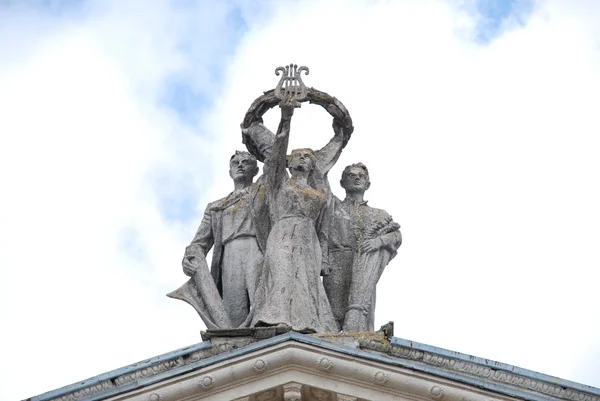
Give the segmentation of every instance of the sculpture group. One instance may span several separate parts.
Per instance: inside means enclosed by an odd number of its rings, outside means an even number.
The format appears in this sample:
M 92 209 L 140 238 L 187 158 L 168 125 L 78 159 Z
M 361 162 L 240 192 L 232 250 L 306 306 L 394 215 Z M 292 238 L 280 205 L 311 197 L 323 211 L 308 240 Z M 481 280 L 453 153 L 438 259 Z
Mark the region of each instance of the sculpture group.
M 271 326 L 284 326 L 299 332 L 373 331 L 374 327 L 375 289 L 385 267 L 394 256 L 402 240 L 399 227 L 385 211 L 368 206 L 363 196 L 370 186 L 369 171 L 363 163 L 351 164 L 344 169 L 340 182 L 347 195 L 342 201 L 331 192 L 328 174 L 339 158 L 353 131 L 352 121 L 346 108 L 336 99 L 323 92 L 305 86 L 300 75 L 309 69 L 292 65 L 276 69 L 281 78 L 277 87 L 256 99 L 247 112 L 242 125 L 242 139 L 249 152 L 236 151 L 229 161 L 229 173 L 234 185 L 234 191 L 224 198 L 208 204 L 201 223 L 183 258 L 183 272 L 191 278 L 182 286 L 168 296 L 186 301 L 193 306 L 209 329 L 226 329 Z M 324 107 L 333 117 L 333 137 L 322 149 L 314 151 L 310 148 L 296 149 L 288 153 L 289 134 L 294 112 L 304 101 Z M 281 110 L 281 119 L 276 134 L 269 131 L 262 123 L 262 115 L 277 104 Z M 259 171 L 258 161 L 263 162 L 263 175 L 254 180 Z M 206 258 L 211 248 L 213 252 L 210 270 Z

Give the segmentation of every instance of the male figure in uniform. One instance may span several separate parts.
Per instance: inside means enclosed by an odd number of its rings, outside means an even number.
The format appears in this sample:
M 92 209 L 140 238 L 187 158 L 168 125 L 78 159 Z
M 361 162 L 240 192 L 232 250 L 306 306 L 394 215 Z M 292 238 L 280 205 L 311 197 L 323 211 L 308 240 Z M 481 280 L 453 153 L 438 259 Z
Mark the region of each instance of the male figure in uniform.
M 402 239 L 398 224 L 383 210 L 370 207 L 364 199 L 364 194 L 370 185 L 368 169 L 363 163 L 348 165 L 344 170 L 340 182 L 347 194 L 343 201 L 332 195 L 330 201 L 330 226 L 328 238 L 329 262 L 330 274 L 322 279 L 336 320 L 340 328 L 346 331 L 370 331 L 374 330 L 375 286 L 384 268 L 395 255 Z
M 256 227 L 260 230 L 261 224 L 256 222 L 257 214 L 254 201 L 258 194 L 259 185 L 252 182 L 259 170 L 256 158 L 247 152 L 237 152 L 230 158 L 229 173 L 234 183 L 234 191 L 224 198 L 208 204 L 199 228 L 190 245 L 186 248 L 183 264 L 184 273 L 192 278 L 196 271 L 195 258 L 205 257 L 212 247 L 213 251 L 211 273 L 233 327 L 237 327 L 245 323 L 253 300 L 262 261 L 264 245 L 259 243 Z

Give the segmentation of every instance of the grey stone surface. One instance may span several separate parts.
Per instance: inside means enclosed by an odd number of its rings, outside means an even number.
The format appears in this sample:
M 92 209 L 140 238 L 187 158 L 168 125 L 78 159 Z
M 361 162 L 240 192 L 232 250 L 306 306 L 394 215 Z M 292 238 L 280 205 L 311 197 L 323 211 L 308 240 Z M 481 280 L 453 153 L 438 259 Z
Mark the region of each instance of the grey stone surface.
M 32 401 L 74 401 L 127 400 L 136 401 L 159 400 L 166 401 L 207 399 L 212 400 L 237 399 L 241 396 L 265 392 L 289 382 L 294 382 L 356 397 L 360 400 L 405 399 L 417 400 L 440 399 L 451 401 L 505 401 L 512 400 L 543 401 L 600 401 L 600 389 L 568 381 L 509 365 L 398 338 L 387 339 L 382 333 L 319 334 L 310 336 L 292 332 L 258 341 L 253 337 L 215 338 L 93 377 L 28 399 Z M 358 344 L 349 347 L 339 341 L 342 337 L 355 339 Z M 548 358 L 570 344 L 557 344 L 557 349 L 548 350 Z M 361 389 L 370 389 L 370 395 L 360 396 Z M 279 382 L 272 381 L 278 375 L 284 375 Z M 253 387 L 244 393 L 244 386 Z
M 287 325 L 297 331 L 312 332 L 335 331 L 337 328 L 320 278 L 323 252 L 326 252 L 327 241 L 323 231 L 322 222 L 327 200 L 322 171 L 320 171 L 315 154 L 311 149 L 296 149 L 287 156 L 291 120 L 294 106 L 282 103 L 282 118 L 271 151 L 265 161 L 264 170 L 266 196 L 269 207 L 271 226 L 264 257 L 261 280 L 256 293 L 256 301 L 252 325 Z M 289 176 L 285 168 L 289 167 Z
M 346 198 L 342 201 L 330 193 L 329 208 L 328 250 L 329 254 L 330 272 L 323 280 L 337 323 L 344 331 L 372 331 L 374 327 L 375 292 L 376 285 L 385 267 L 394 256 L 402 240 L 399 227 L 385 211 L 368 206 L 364 198 L 365 191 L 371 186 L 368 169 L 364 164 L 358 163 L 345 167 L 340 183 L 346 192 Z
M 250 318 L 250 305 L 253 301 L 262 261 L 264 245 L 259 240 L 267 235 L 261 235 L 261 230 L 268 229 L 262 222 L 264 212 L 260 198 L 261 183 L 252 183 L 253 177 L 259 172 L 255 157 L 246 152 L 236 152 L 231 158 L 229 172 L 234 184 L 234 191 L 224 198 L 211 203 L 207 206 L 201 223 L 191 243 L 186 249 L 182 264 L 184 273 L 192 278 L 185 285 L 168 295 L 188 302 L 196 309 L 209 329 L 219 329 L 248 326 Z M 213 252 L 210 274 L 210 278 L 205 258 L 211 247 Z
M 313 88 L 306 88 L 301 78 L 302 71 L 308 74 L 308 68 L 292 64 L 275 70 L 281 78 L 277 87 L 256 99 L 249 109 L 242 123 L 242 139 L 251 154 L 239 152 L 230 159 L 230 174 L 234 182 L 234 193 L 208 205 L 201 224 L 184 257 L 183 270 L 191 278 L 184 286 L 168 295 L 189 302 L 199 313 L 209 330 L 254 326 L 287 326 L 299 332 L 352 331 L 373 330 L 376 285 L 385 267 L 394 256 L 401 242 L 399 227 L 386 212 L 366 205 L 364 194 L 370 184 L 366 166 L 359 164 L 347 166 L 341 181 L 347 197 L 342 201 L 332 195 L 327 175 L 339 158 L 353 131 L 352 121 L 347 110 L 339 100 Z M 291 122 L 295 107 L 299 108 L 303 102 L 315 103 L 325 108 L 333 117 L 334 136 L 324 148 L 315 151 L 309 148 L 295 150 L 287 155 Z M 262 124 L 262 115 L 277 104 L 281 107 L 282 116 L 276 136 Z M 256 159 L 264 161 L 264 175 L 252 184 L 253 178 L 257 173 Z M 212 247 L 213 253 L 209 279 L 208 266 L 204 258 Z
M 274 135 L 262 125 L 263 121 L 262 116 L 268 111 L 282 101 L 276 95 L 275 90 L 269 90 L 255 100 L 251 105 L 245 115 L 241 125 L 242 131 L 242 140 L 249 152 L 256 156 L 259 161 L 264 161 L 268 154 L 274 140 Z M 311 104 L 319 105 L 333 117 L 333 123 L 336 134 L 340 136 L 341 147 L 344 148 L 350 139 L 354 129 L 351 117 L 348 111 L 342 103 L 334 97 L 326 93 L 313 88 L 307 88 L 307 95 L 300 103 L 307 102 Z M 314 151 L 318 159 L 327 160 L 328 156 L 320 151 Z M 338 159 L 330 159 L 333 164 Z
M 341 102 L 325 93 L 305 86 L 300 77 L 302 71 L 308 72 L 307 68 L 291 65 L 276 69 L 283 74 L 277 88 L 256 99 L 247 112 L 242 125 L 242 138 L 249 151 L 265 163 L 262 185 L 267 202 L 270 230 L 267 241 L 261 281 L 255 296 L 253 325 L 285 325 L 302 332 L 325 331 L 337 331 L 340 327 L 333 321 L 330 307 L 319 275 L 329 273 L 328 263 L 327 238 L 328 223 L 325 221 L 328 189 L 325 177 L 338 159 L 353 130 L 352 121 L 348 112 Z M 294 109 L 305 101 L 317 104 L 325 108 L 334 118 L 333 124 L 334 136 L 325 147 L 316 151 L 309 149 L 297 149 L 286 157 L 291 118 Z M 262 124 L 262 115 L 277 104 L 282 106 L 282 119 L 276 136 Z M 291 177 L 285 172 L 288 166 Z

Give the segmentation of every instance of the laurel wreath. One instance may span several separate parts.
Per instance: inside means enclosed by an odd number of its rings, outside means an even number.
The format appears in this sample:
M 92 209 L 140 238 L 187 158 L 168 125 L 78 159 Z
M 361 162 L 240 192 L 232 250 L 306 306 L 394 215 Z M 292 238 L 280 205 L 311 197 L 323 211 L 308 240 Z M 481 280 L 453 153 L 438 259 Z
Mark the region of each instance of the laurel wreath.
M 341 127 L 343 131 L 343 146 L 345 147 L 349 140 L 352 134 L 354 129 L 350 115 L 345 106 L 336 98 L 326 93 L 313 88 L 308 88 L 307 97 L 300 102 L 307 102 L 311 104 L 316 104 L 322 107 L 332 116 L 334 120 L 333 124 Z M 254 122 L 263 123 L 263 116 L 266 112 L 280 103 L 282 100 L 275 96 L 275 89 L 265 92 L 252 103 L 245 115 L 241 125 L 242 129 L 249 128 Z M 255 147 L 253 143 L 245 143 L 251 153 L 256 155 L 260 153 Z

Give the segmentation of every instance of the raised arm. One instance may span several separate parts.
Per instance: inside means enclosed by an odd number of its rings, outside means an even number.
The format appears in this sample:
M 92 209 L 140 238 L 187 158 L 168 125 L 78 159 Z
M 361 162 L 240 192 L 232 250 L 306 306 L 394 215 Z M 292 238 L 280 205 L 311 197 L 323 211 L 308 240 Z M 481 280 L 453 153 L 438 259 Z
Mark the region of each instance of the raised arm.
M 278 190 L 285 179 L 287 175 L 286 170 L 286 162 L 291 118 L 293 114 L 294 106 L 282 105 L 281 108 L 282 114 L 280 122 L 271 151 L 265 160 L 264 167 L 264 174 L 272 190 Z
M 260 161 L 264 162 L 271 153 L 273 144 L 275 139 L 275 134 L 272 132 L 265 126 L 261 123 L 255 121 L 247 128 L 242 128 L 242 140 L 249 152 L 255 156 Z
M 334 137 L 321 149 L 316 151 L 315 154 L 317 161 L 317 166 L 325 177 L 338 160 L 344 147 L 343 131 L 343 127 L 335 118 L 333 123 Z

